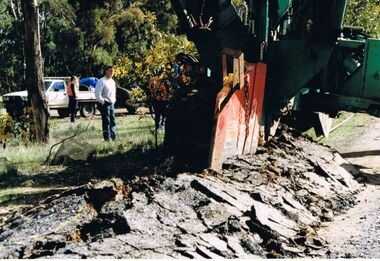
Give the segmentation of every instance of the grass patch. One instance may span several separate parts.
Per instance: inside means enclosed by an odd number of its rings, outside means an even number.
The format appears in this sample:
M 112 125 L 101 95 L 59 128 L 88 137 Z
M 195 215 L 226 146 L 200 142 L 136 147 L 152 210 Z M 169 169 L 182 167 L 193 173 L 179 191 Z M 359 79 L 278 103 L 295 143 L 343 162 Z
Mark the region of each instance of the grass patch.
M 132 176 L 150 174 L 153 170 L 158 161 L 157 155 L 160 153 L 155 149 L 154 134 L 154 121 L 150 115 L 125 115 L 116 117 L 116 124 L 118 138 L 117 142 L 104 142 L 102 136 L 101 117 L 97 116 L 91 119 L 80 118 L 74 123 L 70 123 L 68 118 L 53 118 L 49 120 L 51 137 L 49 145 L 10 146 L 5 149 L 0 149 L 0 205 L 25 202 L 30 198 L 31 202 L 41 198 L 40 196 L 49 195 L 58 188 L 82 185 L 92 180 L 116 177 L 128 178 Z M 94 161 L 64 166 L 53 166 L 44 164 L 51 146 L 76 133 L 75 138 L 93 145 L 97 150 Z M 163 139 L 162 132 L 159 136 L 159 145 Z M 53 148 L 53 156 L 60 145 Z M 30 192 L 32 188 L 38 188 L 38 192 Z
M 41 167 L 42 159 L 47 158 L 49 146 L 43 146 L 35 145 L 31 144 L 33 145 L 27 146 L 8 147 L 5 149 L 0 149 L 0 158 L 6 159 L 0 166 L 0 172 L 6 172 L 10 166 L 16 168 L 22 172 L 27 172 L 25 171 L 32 172 L 37 170 Z
M 141 115 L 130 115 L 126 116 L 117 117 L 117 127 L 118 141 L 106 143 L 103 141 L 102 134 L 101 120 L 99 116 L 89 120 L 85 119 L 79 119 L 74 123 L 70 123 L 68 118 L 60 119 L 54 118 L 50 119 L 50 131 L 51 135 L 50 144 L 44 146 L 33 144 L 26 146 L 7 147 L 6 149 L 0 149 L 0 159 L 2 159 L 0 167 L 0 173 L 5 172 L 8 165 L 17 166 L 20 172 L 34 172 L 39 170 L 41 165 L 47 157 L 51 146 L 56 143 L 72 135 L 77 134 L 76 138 L 84 141 L 96 147 L 100 157 L 105 156 L 110 152 L 117 152 L 121 153 L 129 150 L 136 146 L 141 146 L 147 149 L 154 149 L 154 122 L 150 115 L 143 116 Z M 162 141 L 163 137 L 161 134 L 158 139 Z M 60 146 L 56 146 L 55 151 Z
M 347 143 L 347 137 L 358 137 L 362 135 L 366 131 L 368 127 L 370 122 L 375 118 L 367 114 L 360 113 L 356 113 L 352 118 L 343 125 L 338 128 L 332 132 L 328 138 L 323 138 L 318 142 L 335 148 L 339 148 L 343 146 Z
M 25 205 L 32 204 L 37 201 L 42 200 L 51 195 L 61 192 L 65 188 L 31 188 L 17 187 L 19 188 L 6 189 L 0 191 L 0 207 L 6 207 L 18 205 Z
M 344 147 L 347 142 L 347 137 L 358 137 L 364 133 L 370 121 L 374 119 L 374 117 L 367 114 L 357 113 L 341 112 L 338 118 L 334 119 L 332 126 L 333 128 L 338 125 L 346 121 L 346 122 L 336 129 L 330 133 L 328 138 L 321 136 L 317 136 L 313 127 L 309 129 L 303 133 L 310 137 L 315 141 L 322 144 L 338 149 Z
M 341 124 L 343 128 L 346 123 L 343 122 L 355 115 L 354 113 L 346 112 L 342 111 L 341 113 L 340 111 L 337 117 L 333 119 L 332 124 L 332 129 Z M 311 127 L 303 133 L 311 138 L 315 141 L 317 142 L 321 142 L 326 140 L 322 134 L 320 133 L 317 134 L 317 133 L 314 127 Z M 331 136 L 335 131 L 335 130 L 330 133 Z

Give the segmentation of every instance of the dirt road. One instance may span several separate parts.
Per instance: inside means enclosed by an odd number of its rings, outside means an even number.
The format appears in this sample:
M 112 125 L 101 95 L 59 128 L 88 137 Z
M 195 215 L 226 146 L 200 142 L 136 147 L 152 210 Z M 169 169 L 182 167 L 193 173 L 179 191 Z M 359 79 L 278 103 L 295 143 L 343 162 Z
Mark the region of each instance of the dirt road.
M 380 118 L 369 117 L 364 125 L 357 128 L 352 135 L 345 137 L 344 141 L 335 147 L 347 160 L 358 167 L 362 171 L 365 176 L 367 185 L 366 189 L 357 196 L 360 203 L 343 215 L 336 217 L 334 221 L 330 223 L 326 223 L 327 226 L 320 231 L 320 235 L 328 240 L 331 253 L 331 257 L 350 257 L 373 258 L 380 258 Z

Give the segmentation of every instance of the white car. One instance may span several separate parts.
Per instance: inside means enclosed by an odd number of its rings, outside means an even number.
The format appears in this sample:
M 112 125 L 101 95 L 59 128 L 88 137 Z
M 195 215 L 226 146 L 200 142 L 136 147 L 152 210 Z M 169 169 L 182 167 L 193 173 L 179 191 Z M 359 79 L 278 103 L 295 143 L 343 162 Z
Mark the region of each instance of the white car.
M 48 77 L 44 79 L 46 95 L 48 102 L 49 109 L 53 109 L 58 110 L 58 114 L 62 117 L 65 117 L 69 115 L 69 98 L 67 94 L 67 85 L 65 80 L 68 80 L 68 77 Z M 77 97 L 80 114 L 84 117 L 88 117 L 94 114 L 96 109 L 96 105 L 97 101 L 93 89 L 92 89 L 85 85 L 81 85 Z M 3 102 L 8 113 L 16 116 L 21 114 L 23 109 L 27 105 L 28 101 L 28 95 L 27 91 L 17 91 L 19 92 L 14 92 L 3 95 Z

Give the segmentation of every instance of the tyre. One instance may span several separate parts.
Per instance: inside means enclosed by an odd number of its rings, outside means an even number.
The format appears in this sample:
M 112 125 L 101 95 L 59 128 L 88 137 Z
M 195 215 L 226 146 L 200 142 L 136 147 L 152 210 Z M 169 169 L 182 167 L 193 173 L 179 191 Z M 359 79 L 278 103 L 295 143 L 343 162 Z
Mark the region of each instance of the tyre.
M 65 108 L 67 109 L 59 109 L 57 110 L 58 112 L 59 117 L 64 118 L 69 116 L 70 114 L 70 113 L 69 109 Z
M 136 106 L 132 104 L 129 104 L 128 101 L 126 104 L 126 108 L 130 114 L 135 114 L 136 112 Z
M 89 117 L 93 116 L 95 113 L 95 105 L 93 104 L 81 104 L 80 107 L 80 112 L 81 116 L 86 118 Z
M 10 99 L 12 100 L 5 102 L 4 101 L 4 106 L 6 110 L 6 111 L 11 117 L 16 119 L 20 118 L 23 114 L 23 111 L 26 105 L 27 104 L 24 104 L 20 97 L 11 97 Z

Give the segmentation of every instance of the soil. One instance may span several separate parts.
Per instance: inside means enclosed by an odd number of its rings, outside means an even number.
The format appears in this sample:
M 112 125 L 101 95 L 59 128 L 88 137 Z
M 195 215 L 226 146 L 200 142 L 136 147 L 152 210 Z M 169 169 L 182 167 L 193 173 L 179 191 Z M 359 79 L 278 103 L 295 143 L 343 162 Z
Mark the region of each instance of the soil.
M 344 157 L 361 171 L 363 176 L 362 179 L 366 184 L 366 189 L 359 194 L 357 198 L 359 203 L 353 209 L 348 210 L 346 214 L 336 217 L 333 222 L 325 224 L 327 226 L 320 230 L 320 235 L 328 240 L 328 245 L 331 252 L 329 257 L 362 258 L 380 258 L 380 178 L 380 118 L 368 116 L 368 119 L 363 126 L 356 129 L 354 135 L 345 137 L 345 142 L 335 146 L 340 153 Z
M 377 205 L 380 195 L 376 175 L 380 162 L 378 158 L 380 119 L 370 118 L 368 128 L 358 128 L 357 134 L 345 139 L 344 145 L 337 148 L 352 164 L 344 160 L 336 151 L 312 142 L 291 130 L 283 130 L 282 134 L 259 149 L 256 155 L 237 156 L 228 160 L 220 171 L 207 169 L 200 173 L 187 173 L 165 176 L 165 172 L 171 165 L 170 158 L 157 168 L 153 175 L 137 175 L 132 179 L 114 179 L 83 185 L 48 198 L 35 206 L 15 212 L 0 225 L 0 258 L 198 258 L 247 258 L 270 257 L 379 257 L 380 209 Z M 365 186 L 359 184 L 353 176 L 367 182 Z
M 284 130 L 281 135 L 269 142 L 254 155 L 237 156 L 228 160 L 220 171 L 207 169 L 200 173 L 184 173 L 168 177 L 163 174 L 137 177 L 131 180 L 114 179 L 75 188 L 49 198 L 36 206 L 12 215 L 0 228 L 0 258 L 41 258 L 46 257 L 63 258 L 222 258 L 293 257 L 323 257 L 328 251 L 325 241 L 317 232 L 323 221 L 332 219 L 355 205 L 355 195 L 362 188 L 343 166 L 348 165 L 335 151 L 312 142 L 295 132 Z M 160 167 L 165 170 L 170 164 L 169 160 Z

